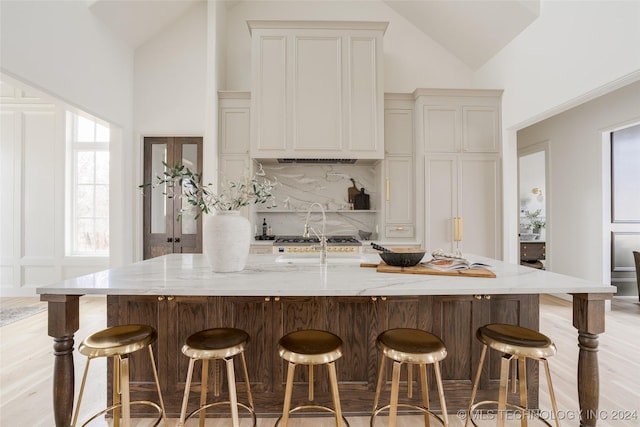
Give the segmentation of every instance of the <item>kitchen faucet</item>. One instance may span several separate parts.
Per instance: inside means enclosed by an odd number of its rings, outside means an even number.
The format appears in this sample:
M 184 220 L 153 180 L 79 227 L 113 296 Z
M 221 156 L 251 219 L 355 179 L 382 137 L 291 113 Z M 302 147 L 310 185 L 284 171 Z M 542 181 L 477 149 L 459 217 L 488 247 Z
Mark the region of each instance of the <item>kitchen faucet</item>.
M 313 232 L 314 235 L 319 239 L 320 243 L 320 265 L 327 265 L 327 241 L 325 231 L 326 223 L 326 219 L 324 207 L 318 202 L 313 202 L 309 207 L 306 218 L 305 222 L 304 227 L 303 237 L 308 238 L 310 235 L 309 231 Z M 319 236 L 316 230 L 309 226 L 310 214 L 315 204 L 320 208 L 322 215 L 322 230 Z

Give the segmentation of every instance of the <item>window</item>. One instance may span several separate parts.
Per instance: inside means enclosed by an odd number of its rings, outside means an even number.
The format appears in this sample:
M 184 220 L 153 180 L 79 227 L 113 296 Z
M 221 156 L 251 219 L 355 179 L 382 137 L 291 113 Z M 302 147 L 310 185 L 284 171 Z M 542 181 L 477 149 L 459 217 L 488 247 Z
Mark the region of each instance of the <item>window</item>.
M 70 168 L 67 169 L 68 187 L 67 222 L 68 226 L 67 239 L 67 255 L 92 255 L 109 256 L 109 150 L 110 132 L 109 125 L 83 113 L 79 114 L 67 112 L 67 134 L 69 161 Z

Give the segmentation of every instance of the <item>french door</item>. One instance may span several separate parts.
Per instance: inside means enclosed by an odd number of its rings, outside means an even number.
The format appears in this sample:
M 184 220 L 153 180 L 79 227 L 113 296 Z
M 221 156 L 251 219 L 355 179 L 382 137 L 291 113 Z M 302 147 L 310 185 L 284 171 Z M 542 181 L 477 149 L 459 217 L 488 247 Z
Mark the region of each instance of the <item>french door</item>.
M 202 218 L 195 219 L 197 212 L 177 194 L 173 197 L 166 197 L 166 186 L 144 188 L 143 231 L 143 258 L 147 259 L 171 253 L 202 253 Z M 170 166 L 181 164 L 196 172 L 202 172 L 202 137 L 144 137 L 144 183 L 154 182 L 157 176 L 161 176 L 165 170 L 164 162 Z

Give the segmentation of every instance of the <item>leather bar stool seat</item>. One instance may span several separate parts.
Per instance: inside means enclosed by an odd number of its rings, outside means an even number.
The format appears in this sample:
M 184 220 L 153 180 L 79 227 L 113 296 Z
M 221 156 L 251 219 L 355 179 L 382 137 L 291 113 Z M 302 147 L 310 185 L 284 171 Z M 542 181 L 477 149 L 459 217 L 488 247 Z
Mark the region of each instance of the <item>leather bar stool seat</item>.
M 131 422 L 131 414 L 130 409 L 132 405 L 144 405 L 153 407 L 158 411 L 159 415 L 153 426 L 157 426 L 162 419 L 166 423 L 166 417 L 152 346 L 157 339 L 157 331 L 149 325 L 137 325 L 133 324 L 110 327 L 97 332 L 85 338 L 79 346 L 78 351 L 87 358 L 79 395 L 73 420 L 72 427 L 77 425 L 79 413 L 91 359 L 102 357 L 112 357 L 114 362 L 113 377 L 113 405 L 91 416 L 82 426 L 87 425 L 101 415 L 113 410 L 114 426 L 119 426 L 121 413 L 123 426 L 129 427 Z M 129 355 L 145 348 L 148 350 L 159 399 L 159 404 L 151 401 L 131 401 L 129 390 Z
M 299 330 L 283 336 L 278 343 L 280 357 L 288 362 L 287 378 L 282 416 L 276 420 L 275 426 L 281 423 L 282 427 L 287 427 L 290 414 L 303 410 L 312 409 L 326 411 L 334 414 L 337 427 L 350 426 L 342 414 L 339 396 L 335 361 L 342 357 L 342 340 L 337 336 L 329 332 L 320 330 Z M 334 408 L 317 405 L 302 405 L 291 409 L 291 405 L 295 367 L 299 364 L 309 366 L 309 394 L 308 399 L 311 403 L 314 399 L 314 365 L 327 365 L 329 373 L 331 391 Z
M 204 426 L 206 410 L 215 406 L 230 405 L 232 422 L 234 427 L 239 427 L 240 422 L 238 408 L 243 408 L 249 412 L 252 420 L 252 426 L 256 426 L 256 417 L 244 353 L 249 341 L 249 336 L 245 331 L 234 328 L 214 328 L 198 332 L 188 337 L 182 348 L 182 353 L 190 358 L 180 418 L 178 426 L 184 426 L 184 422 L 198 413 L 200 417 L 200 425 Z M 208 364 L 209 360 L 224 361 L 226 365 L 229 400 L 207 403 Z M 186 414 L 195 360 L 202 360 L 202 371 L 200 405 L 188 415 Z M 238 402 L 236 390 L 234 360 L 234 356 L 240 356 L 242 363 L 249 405 Z M 218 369 L 215 369 L 214 396 L 220 396 L 220 381 Z
M 528 418 L 536 417 L 546 425 L 552 427 L 547 420 L 537 417 L 536 412 L 528 410 L 527 399 L 526 358 L 541 361 L 544 365 L 556 426 L 559 427 L 558 413 L 547 358 L 555 355 L 556 351 L 555 345 L 550 338 L 540 332 L 520 326 L 507 324 L 489 324 L 477 329 L 476 338 L 483 343 L 483 348 L 478 366 L 465 425 L 470 421 L 476 427 L 474 412 L 481 407 L 497 405 L 497 426 L 501 427 L 505 425 L 507 407 L 522 413 L 520 417 L 522 426 L 526 427 Z M 488 347 L 503 354 L 501 362 L 499 394 L 497 401 L 489 400 L 474 402 L 486 354 Z M 511 378 L 511 393 L 517 393 L 517 381 L 519 385 L 519 405 L 508 403 L 509 368 L 512 361 L 514 362 Z
M 439 337 L 422 330 L 410 328 L 398 328 L 385 331 L 377 337 L 376 344 L 383 356 L 380 363 L 376 390 L 370 424 L 373 427 L 377 416 L 384 411 L 389 410 L 389 427 L 395 427 L 397 422 L 397 415 L 398 407 L 414 409 L 424 412 L 425 426 L 430 426 L 429 416 L 434 416 L 443 426 L 448 426 L 448 419 L 440 368 L 440 363 L 447 355 L 446 347 Z M 399 403 L 399 392 L 400 370 L 403 363 L 408 365 L 408 397 L 412 398 L 412 365 L 419 365 L 422 396 L 422 406 L 409 403 Z M 429 402 L 426 365 L 433 365 L 434 369 L 442 414 L 440 417 L 430 409 Z M 385 366 L 388 359 L 393 360 L 393 369 L 390 402 L 388 405 L 378 408 L 379 400 L 383 382 Z

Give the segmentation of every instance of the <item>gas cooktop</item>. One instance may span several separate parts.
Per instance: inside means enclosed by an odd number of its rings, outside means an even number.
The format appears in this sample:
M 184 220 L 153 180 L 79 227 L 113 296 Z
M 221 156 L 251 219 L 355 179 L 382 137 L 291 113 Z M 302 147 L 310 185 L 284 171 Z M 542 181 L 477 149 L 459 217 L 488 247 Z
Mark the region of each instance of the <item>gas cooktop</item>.
M 278 236 L 274 241 L 274 245 L 278 245 L 287 244 L 296 245 L 315 244 L 319 243 L 319 239 L 316 237 L 288 236 Z M 360 241 L 351 236 L 327 236 L 327 243 L 335 245 L 361 245 Z

